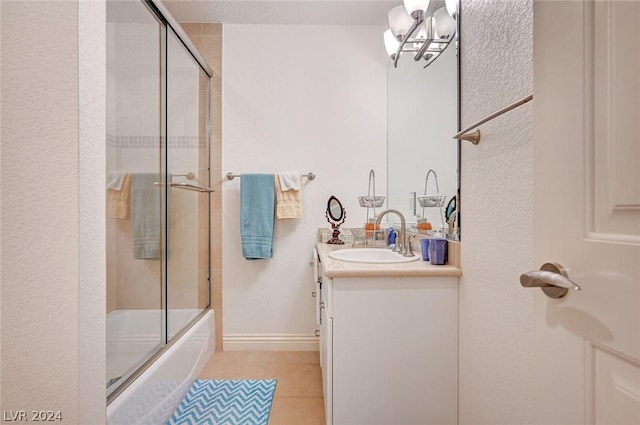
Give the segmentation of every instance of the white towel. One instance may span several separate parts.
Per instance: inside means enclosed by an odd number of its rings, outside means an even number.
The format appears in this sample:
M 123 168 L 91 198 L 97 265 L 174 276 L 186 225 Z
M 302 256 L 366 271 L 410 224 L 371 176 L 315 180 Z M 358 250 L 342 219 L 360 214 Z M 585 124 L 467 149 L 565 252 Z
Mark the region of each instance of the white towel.
M 122 189 L 126 174 L 128 174 L 123 171 L 108 171 L 106 178 L 106 188 L 117 191 L 121 191 Z
M 299 218 L 303 217 L 303 211 L 301 191 L 299 190 L 291 190 L 283 191 L 281 188 L 280 180 L 277 176 L 275 179 L 276 205 L 276 219 L 286 219 Z
M 120 190 L 111 189 L 107 189 L 107 203 L 106 201 L 107 216 L 112 218 L 125 219 L 129 216 L 130 198 L 130 175 L 126 172 L 123 176 L 123 182 Z
M 301 185 L 300 172 L 284 172 L 278 174 L 280 185 L 281 191 L 296 190 L 300 190 Z

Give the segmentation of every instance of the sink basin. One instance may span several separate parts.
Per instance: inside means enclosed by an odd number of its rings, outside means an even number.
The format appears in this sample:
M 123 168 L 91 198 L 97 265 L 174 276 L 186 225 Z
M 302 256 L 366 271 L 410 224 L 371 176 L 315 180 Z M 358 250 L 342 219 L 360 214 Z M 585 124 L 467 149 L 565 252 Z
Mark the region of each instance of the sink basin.
M 352 262 L 367 263 L 398 263 L 415 261 L 419 259 L 419 256 L 415 255 L 411 257 L 405 257 L 388 249 L 378 248 L 352 248 L 348 249 L 343 249 L 330 252 L 329 257 L 336 260 Z

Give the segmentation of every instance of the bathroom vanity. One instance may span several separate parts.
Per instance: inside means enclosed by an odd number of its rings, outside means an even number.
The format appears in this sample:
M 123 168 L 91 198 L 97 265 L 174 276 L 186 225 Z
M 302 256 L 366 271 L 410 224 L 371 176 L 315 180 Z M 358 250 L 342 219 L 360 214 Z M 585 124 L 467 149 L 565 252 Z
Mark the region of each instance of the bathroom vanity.
M 320 353 L 327 424 L 339 425 L 438 424 L 457 424 L 457 359 L 458 279 L 462 270 L 452 266 L 433 266 L 424 261 L 390 264 L 367 264 L 334 260 L 327 255 L 333 250 L 344 248 L 318 243 L 317 247 L 321 268 L 321 336 Z

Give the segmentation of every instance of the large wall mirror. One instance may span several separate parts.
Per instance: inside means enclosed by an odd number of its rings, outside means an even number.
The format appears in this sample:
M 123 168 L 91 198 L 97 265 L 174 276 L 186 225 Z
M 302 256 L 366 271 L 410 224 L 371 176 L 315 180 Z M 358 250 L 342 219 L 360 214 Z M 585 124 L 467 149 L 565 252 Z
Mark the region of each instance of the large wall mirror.
M 433 228 L 444 228 L 447 236 L 455 239 L 459 238 L 459 229 L 450 232 L 446 216 L 451 215 L 453 204 L 459 207 L 459 184 L 458 174 L 459 142 L 451 138 L 458 130 L 458 43 L 456 38 L 442 54 L 425 69 L 423 63 L 414 61 L 410 54 L 401 56 L 396 67 L 389 60 L 388 73 L 388 134 L 387 205 L 402 212 L 413 227 L 425 218 Z M 422 207 L 419 203 L 433 205 L 432 198 L 427 199 L 421 196 L 426 195 L 444 195 L 443 207 Z M 449 221 L 457 226 L 459 222 L 457 211 Z

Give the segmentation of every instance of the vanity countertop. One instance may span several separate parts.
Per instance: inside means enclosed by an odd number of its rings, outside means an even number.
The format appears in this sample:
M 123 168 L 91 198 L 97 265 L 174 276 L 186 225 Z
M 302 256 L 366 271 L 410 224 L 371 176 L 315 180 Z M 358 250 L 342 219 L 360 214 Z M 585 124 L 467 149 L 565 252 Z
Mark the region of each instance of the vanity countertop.
M 329 245 L 325 243 L 318 242 L 316 246 L 325 275 L 330 278 L 339 277 L 437 277 L 445 276 L 450 277 L 458 277 L 462 275 L 461 268 L 451 265 L 440 265 L 436 266 L 432 265 L 428 262 L 420 260 L 411 262 L 379 264 L 351 262 L 335 260 L 329 257 L 329 253 L 335 250 L 352 248 L 351 244 L 339 245 Z

